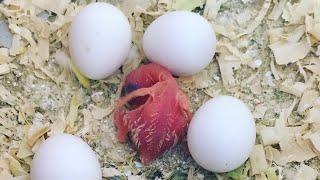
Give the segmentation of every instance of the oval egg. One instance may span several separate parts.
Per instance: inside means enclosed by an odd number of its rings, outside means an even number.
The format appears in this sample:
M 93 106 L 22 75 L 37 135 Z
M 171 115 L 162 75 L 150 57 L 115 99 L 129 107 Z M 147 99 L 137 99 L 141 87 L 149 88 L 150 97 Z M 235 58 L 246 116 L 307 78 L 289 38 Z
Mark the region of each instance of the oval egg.
M 32 180 L 70 180 L 74 179 L 79 180 L 101 180 L 102 176 L 98 159 L 95 153 L 81 138 L 71 135 L 65 134 L 61 134 L 49 138 L 44 141 L 40 146 L 34 156 L 31 166 L 31 171 L 30 175 Z
M 131 45 L 131 38 L 132 38 L 130 25 L 126 16 L 117 8 L 107 3 L 92 3 L 81 10 L 73 19 L 69 33 L 69 48 L 72 60 L 81 73 L 91 79 L 102 79 L 107 77 L 116 71 L 125 61 L 128 55 Z
M 195 13 L 187 11 L 175 11 L 173 12 L 169 12 L 161 16 L 151 23 L 151 24 L 147 29 L 143 37 L 143 49 L 148 59 L 165 67 L 171 71 L 174 75 L 183 76 L 192 75 L 199 72 L 207 66 L 214 57 L 216 45 L 216 37 L 211 24 L 203 17 Z
M 235 98 L 228 96 L 221 96 L 210 100 L 200 107 L 195 114 L 189 126 L 187 138 L 189 150 L 192 156 L 197 163 L 204 168 L 210 171 L 221 173 L 233 170 L 242 165 L 248 158 L 254 145 L 256 136 L 255 123 L 252 114 L 247 106 L 241 101 Z

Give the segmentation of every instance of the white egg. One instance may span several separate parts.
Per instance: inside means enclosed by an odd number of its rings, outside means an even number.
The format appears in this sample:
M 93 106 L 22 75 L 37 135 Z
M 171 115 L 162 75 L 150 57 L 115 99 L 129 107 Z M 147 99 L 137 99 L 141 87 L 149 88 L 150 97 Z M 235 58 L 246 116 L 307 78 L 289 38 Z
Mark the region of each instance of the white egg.
M 256 136 L 255 123 L 252 114 L 247 106 L 241 101 L 233 97 L 227 96 L 220 96 L 206 102 L 195 114 L 189 126 L 188 133 L 188 138 L 187 136 L 189 150 L 192 156 L 197 163 L 204 168 L 211 171 L 220 173 L 230 171 L 235 169 L 242 165 L 248 158 L 254 145 Z
M 107 3 L 93 3 L 83 8 L 73 19 L 69 33 L 69 49 L 73 62 L 84 75 L 92 79 L 102 79 L 107 77 L 116 71 L 125 61 L 131 46 L 131 37 L 132 37 L 130 25 L 126 16 L 117 8 Z
M 31 167 L 31 179 L 34 180 L 88 180 L 101 180 L 102 178 L 99 162 L 96 155 L 92 149 L 80 138 L 72 135 L 65 134 L 61 134 L 49 138 L 42 143 L 37 151 L 34 156 Z
M 173 11 L 175 12 L 170 12 L 156 19 L 147 29 L 143 38 L 143 49 L 148 59 L 153 62 L 157 63 L 169 69 L 173 73 L 180 76 L 191 75 L 197 73 L 206 67 L 210 62 L 212 60 L 215 53 L 216 43 L 216 37 L 211 24 L 203 17 L 195 13 L 187 11 Z

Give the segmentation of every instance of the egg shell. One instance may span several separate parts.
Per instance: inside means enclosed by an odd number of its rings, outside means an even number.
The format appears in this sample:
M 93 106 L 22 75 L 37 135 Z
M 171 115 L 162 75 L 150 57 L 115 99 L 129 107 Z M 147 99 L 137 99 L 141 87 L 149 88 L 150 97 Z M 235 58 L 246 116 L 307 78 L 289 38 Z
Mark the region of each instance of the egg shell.
M 101 180 L 102 176 L 99 162 L 96 155 L 92 149 L 81 138 L 71 135 L 65 134 L 61 134 L 49 138 L 42 143 L 37 151 L 34 156 L 31 166 L 31 180 L 89 180 Z
M 221 173 L 233 170 L 242 165 L 248 158 L 254 145 L 256 134 L 255 123 L 251 112 L 247 106 L 241 101 L 233 97 L 227 96 L 220 96 L 208 101 L 197 110 L 189 126 L 187 138 L 189 150 L 192 156 L 197 163 L 204 168 L 210 171 Z
M 151 23 L 151 24 L 147 29 L 143 37 L 143 49 L 148 59 L 165 67 L 175 74 L 181 76 L 192 75 L 199 72 L 207 66 L 214 57 L 216 45 L 216 37 L 212 26 L 205 18 L 195 13 L 187 11 L 175 11 L 164 14 Z
M 84 75 L 91 79 L 103 79 L 114 73 L 125 61 L 128 55 L 131 45 L 132 32 L 127 17 L 117 8 L 107 3 L 93 3 L 83 8 L 74 18 L 71 25 L 69 33 L 69 48 L 71 57 L 73 62 Z

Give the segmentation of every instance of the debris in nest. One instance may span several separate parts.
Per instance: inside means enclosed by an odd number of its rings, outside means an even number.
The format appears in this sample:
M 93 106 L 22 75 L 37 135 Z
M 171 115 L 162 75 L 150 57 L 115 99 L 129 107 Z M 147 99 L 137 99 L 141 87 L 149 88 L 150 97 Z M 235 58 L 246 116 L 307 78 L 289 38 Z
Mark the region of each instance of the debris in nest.
M 236 85 L 236 80 L 233 75 L 234 75 L 234 70 L 238 69 L 241 67 L 241 63 L 239 59 L 237 57 L 230 55 L 228 56 L 220 56 L 217 58 L 218 60 L 219 65 L 222 78 L 224 86 L 228 89 Z
M 12 61 L 13 60 L 10 56 L 9 58 L 9 50 L 6 48 L 0 48 L 0 64 L 8 63 Z
M 36 43 L 32 36 L 32 34 L 30 30 L 24 27 L 20 27 L 16 24 L 10 24 L 9 27 L 14 33 L 19 35 L 25 39 L 29 42 L 32 47 L 36 46 Z
M 1 47 L 10 48 L 12 45 L 12 40 L 13 36 L 9 29 L 9 28 L 6 22 L 0 18 L 0 47 L 3 46 Z
M 10 73 L 10 69 L 11 71 L 9 64 L 1 64 L 0 67 L 0 76 L 6 74 Z
M 38 53 L 39 57 L 43 60 L 41 61 L 45 61 L 45 62 L 49 60 L 49 41 L 50 40 L 41 38 L 39 39 L 38 40 L 38 44 L 37 42 L 38 49 Z
M 243 32 L 238 35 L 237 34 L 237 39 L 238 38 L 244 35 L 252 33 L 262 22 L 262 21 L 265 17 L 271 4 L 271 0 L 265 0 L 263 5 L 262 6 L 260 11 L 259 12 L 259 13 L 253 21 L 254 22 L 250 22 L 247 29 Z
M 317 98 L 319 98 L 319 92 L 315 90 L 307 90 L 309 91 L 305 91 L 303 94 L 297 109 L 297 112 L 302 115 L 305 111 L 313 106 Z
M 302 59 L 305 58 L 311 49 L 311 47 L 309 43 L 305 40 L 302 40 L 302 41 L 295 43 L 297 42 L 286 42 L 280 41 L 270 45 L 269 47 L 270 47 L 274 54 L 275 58 L 277 64 L 282 65 L 288 65 L 286 64 L 297 62 L 297 61 Z
M 291 24 L 298 24 L 303 23 L 305 15 L 313 13 L 315 8 L 313 7 L 317 7 L 318 2 L 316 1 L 318 0 L 310 0 L 306 1 L 300 1 L 293 4 L 289 3 L 287 5 L 284 9 L 284 11 L 282 15 L 282 18 Z
M 27 135 L 28 140 L 27 141 L 28 145 L 32 147 L 40 137 L 41 137 L 50 130 L 49 126 L 40 124 L 33 124 L 35 125 L 31 126 L 28 132 L 28 137 Z
M 67 8 L 68 4 L 72 1 L 70 0 L 52 0 L 48 1 L 36 0 L 32 0 L 32 3 L 36 6 L 42 9 L 46 10 L 51 11 L 57 14 L 63 14 Z
M 288 79 L 286 80 L 281 84 L 279 89 L 284 92 L 294 95 L 298 97 L 301 97 L 306 88 L 306 84 L 301 82 L 293 82 L 292 80 Z
M 19 148 L 17 155 L 17 156 L 19 159 L 23 159 L 25 158 L 33 155 L 33 153 L 30 146 L 29 145 L 26 140 L 22 140 L 20 143 Z
M 218 12 L 220 9 L 222 3 L 226 2 L 226 0 L 219 0 L 221 1 L 213 0 L 207 0 L 205 5 L 204 12 L 203 16 L 207 18 L 209 20 L 215 20 L 217 16 Z
M 25 43 L 21 40 L 21 36 L 16 34 L 14 34 L 13 37 L 12 41 L 12 45 L 9 50 L 9 54 L 12 56 L 15 56 L 22 53 L 26 50 L 25 45 Z
M 282 110 L 281 111 L 278 119 L 276 119 L 275 123 L 275 127 L 280 127 L 278 128 L 286 127 L 288 123 L 287 124 L 289 116 L 291 115 L 294 109 L 298 102 L 298 98 L 294 99 L 289 107 Z
M 319 154 L 320 156 L 320 133 L 315 132 L 317 133 L 307 134 L 305 135 L 304 138 L 305 139 L 309 140 L 315 153 Z
M 260 133 L 262 140 L 262 141 L 265 146 L 268 145 L 278 144 L 280 142 L 281 138 L 281 137 L 278 131 L 282 130 L 274 127 L 263 127 L 260 131 L 259 135 Z
M 196 8 L 197 7 L 202 7 L 204 5 L 205 1 L 206 0 L 176 0 L 174 1 L 173 1 L 172 5 L 172 9 L 177 10 L 185 10 L 190 11 Z
M 52 123 L 51 128 L 49 133 L 48 131 L 48 135 L 51 136 L 59 134 L 62 134 L 65 130 L 67 125 L 66 122 L 65 118 L 65 114 L 62 110 L 62 112 L 59 112 L 58 118 Z
M 319 61 L 320 59 L 314 58 L 308 58 L 305 60 L 309 62 L 308 63 L 302 66 L 305 68 L 315 74 L 320 74 L 320 61 Z
M 66 129 L 67 132 L 73 132 L 77 130 L 76 127 L 77 129 L 75 122 L 77 120 L 78 116 L 78 110 L 79 106 L 83 103 L 83 95 L 81 91 L 81 90 L 74 94 L 71 99 L 69 111 L 67 116 L 66 119 L 67 126 Z
M 268 19 L 274 20 L 278 20 L 281 15 L 282 14 L 284 9 L 287 2 L 287 0 L 281 0 L 277 2 L 274 6 L 274 7 L 271 12 L 268 16 Z
M 13 96 L 10 91 L 5 88 L 4 86 L 0 85 L 0 100 L 3 102 L 7 103 L 11 105 L 15 105 L 19 102 L 18 101 L 17 97 Z
M 4 153 L 4 157 L 9 161 L 9 165 L 10 171 L 12 174 L 12 175 L 17 176 L 27 175 L 27 173 L 22 167 L 20 163 L 20 162 L 10 155 L 11 154 L 6 153 L 5 155 Z
M 51 55 L 52 58 L 61 66 L 67 69 L 71 69 L 71 60 L 69 56 L 66 51 L 66 49 L 60 49 L 58 50 Z
M 252 174 L 254 175 L 259 174 L 264 171 L 268 168 L 268 165 L 266 159 L 265 152 L 263 146 L 264 145 L 259 144 L 254 146 L 252 151 L 250 155 L 251 171 Z
M 222 78 L 224 86 L 228 89 L 236 85 L 236 80 L 233 75 L 234 75 L 234 70 L 236 70 L 240 68 L 242 63 L 243 64 L 247 64 L 253 60 L 248 56 L 242 53 L 236 48 L 229 43 L 218 43 L 217 48 L 217 52 L 219 52 L 221 56 L 217 57 L 217 58 L 219 65 Z
M 109 178 L 117 176 L 121 176 L 123 174 L 116 169 L 116 168 L 111 167 L 109 168 L 102 168 L 102 176 L 106 178 Z
M 235 47 L 230 43 L 220 42 L 218 42 L 217 45 L 217 52 L 220 52 L 221 54 L 225 54 L 227 53 L 226 50 L 232 54 L 234 56 L 240 59 L 242 64 L 244 64 L 248 63 L 252 61 L 252 58 L 246 54 L 245 54 L 241 52 L 240 51 L 240 50 Z
M 265 114 L 268 109 L 268 107 L 263 104 L 259 104 L 255 107 L 255 111 L 253 112 L 254 118 L 263 118 Z
M 113 106 L 109 106 L 106 108 L 104 108 L 98 107 L 92 104 L 91 105 L 90 103 L 89 108 L 94 119 L 99 120 L 100 120 L 109 115 L 113 112 L 114 108 Z
M 306 118 L 303 121 L 306 123 L 320 123 L 320 121 L 318 117 L 320 113 L 320 108 L 319 106 L 315 106 L 313 107 L 309 110 L 308 111 L 306 114 Z
M 122 68 L 124 75 L 125 76 L 133 70 L 137 68 L 138 68 L 142 61 L 143 57 L 140 51 L 136 45 L 133 45 L 129 53 L 127 60 L 123 66 Z
M 281 179 L 281 178 L 277 176 L 275 169 L 271 167 L 272 168 L 269 168 L 260 174 L 256 175 L 255 174 L 255 179 L 258 180 L 274 180 Z
M 82 74 L 76 66 L 72 63 L 69 64 L 71 64 L 71 68 L 72 70 L 75 74 L 75 75 L 79 81 L 80 84 L 85 88 L 89 88 L 90 84 L 90 80 L 83 75 Z
M 211 79 L 207 70 L 202 70 L 202 71 L 192 76 L 182 77 L 181 77 L 178 79 L 180 83 L 184 84 L 186 86 L 191 89 L 204 89 L 209 87 L 213 84 Z
M 236 169 L 227 173 L 227 175 L 229 178 L 236 179 L 243 179 L 247 178 L 248 175 L 251 167 L 250 166 L 250 162 L 248 161 Z
M 275 157 L 275 162 L 280 163 L 278 164 L 283 165 L 289 162 L 295 161 L 298 162 L 302 162 L 308 160 L 317 156 L 317 155 L 312 149 L 309 144 L 306 140 L 298 139 L 294 136 L 298 133 L 303 133 L 301 132 L 305 131 L 304 127 L 300 128 L 295 128 L 297 127 L 290 128 L 288 127 L 281 132 L 283 132 L 281 135 L 281 140 L 279 144 L 281 149 L 279 156 L 280 157 Z
M 309 166 L 306 165 L 302 163 L 299 168 L 297 173 L 295 175 L 293 179 L 294 180 L 312 180 L 316 179 L 319 173 L 314 169 Z
M 209 97 L 214 97 L 220 94 L 230 93 L 247 102 L 250 107 L 254 108 L 254 117 L 260 119 L 256 122 L 269 125 L 259 125 L 257 133 L 261 136 L 259 151 L 264 150 L 267 168 L 262 171 L 255 166 L 251 167 L 249 161 L 242 167 L 229 173 L 217 175 L 219 178 L 260 179 L 306 178 L 314 178 L 312 167 L 318 167 L 313 161 L 307 161 L 313 157 L 319 158 L 319 130 L 320 100 L 315 95 L 319 93 L 320 51 L 319 29 L 320 15 L 319 0 L 298 0 L 294 1 L 282 0 L 273 1 L 231 0 L 191 0 L 160 0 L 156 2 L 152 0 L 112 0 L 127 16 L 133 31 L 133 45 L 127 62 L 117 74 L 102 81 L 90 81 L 71 65 L 68 53 L 68 33 L 71 20 L 89 1 L 54 0 L 49 2 L 37 0 L 5 0 L 0 5 L 0 32 L 4 27 L 10 41 L 2 41 L 3 34 L 0 34 L 0 105 L 0 179 L 30 180 L 29 174 L 31 157 L 47 136 L 67 132 L 82 136 L 98 153 L 104 169 L 110 168 L 131 179 L 145 179 L 144 167 L 131 167 L 133 154 L 131 150 L 116 142 L 114 128 L 111 119 L 114 101 L 121 91 L 121 77 L 140 65 L 144 57 L 141 45 L 141 41 L 145 28 L 157 17 L 168 11 L 176 9 L 192 9 L 199 6 L 196 10 L 211 22 L 216 32 L 219 43 L 217 47 L 217 62 L 213 61 L 205 70 L 195 76 L 178 79 L 185 91 L 195 99 L 191 98 L 192 107 L 196 109 Z M 177 157 L 175 150 L 152 165 L 169 178 L 170 172 L 177 167 L 181 168 L 197 167 L 193 162 L 171 160 L 172 156 Z M 79 83 L 70 79 L 72 69 L 84 87 L 92 86 L 81 95 L 81 104 L 69 101 L 69 97 L 78 93 Z M 197 179 L 210 179 L 206 172 L 201 172 L 196 168 L 190 171 L 190 177 Z M 118 90 L 116 94 L 108 90 L 111 84 Z M 91 96 L 94 92 L 105 92 L 99 97 Z M 260 172 L 254 176 L 247 171 Z M 246 65 L 253 69 L 248 70 L 240 65 Z M 5 158 L 6 153 L 11 157 Z M 300 176 L 306 174 L 312 176 Z M 41 105 L 44 101 L 46 106 Z

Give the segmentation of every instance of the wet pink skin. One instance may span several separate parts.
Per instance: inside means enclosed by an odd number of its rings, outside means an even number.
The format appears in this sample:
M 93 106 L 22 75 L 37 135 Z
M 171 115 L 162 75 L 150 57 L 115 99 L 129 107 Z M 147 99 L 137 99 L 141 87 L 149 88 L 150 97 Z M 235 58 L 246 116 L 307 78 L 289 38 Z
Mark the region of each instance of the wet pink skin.
M 190 122 L 192 115 L 190 111 L 188 97 L 180 89 L 175 79 L 167 69 L 159 65 L 151 63 L 152 64 L 143 65 L 126 76 L 122 91 L 123 97 L 117 102 L 114 117 L 114 122 L 117 129 L 117 137 L 120 142 L 125 142 L 129 140 L 133 143 L 140 155 L 141 162 L 146 165 L 153 161 L 179 142 L 185 138 L 188 124 Z

